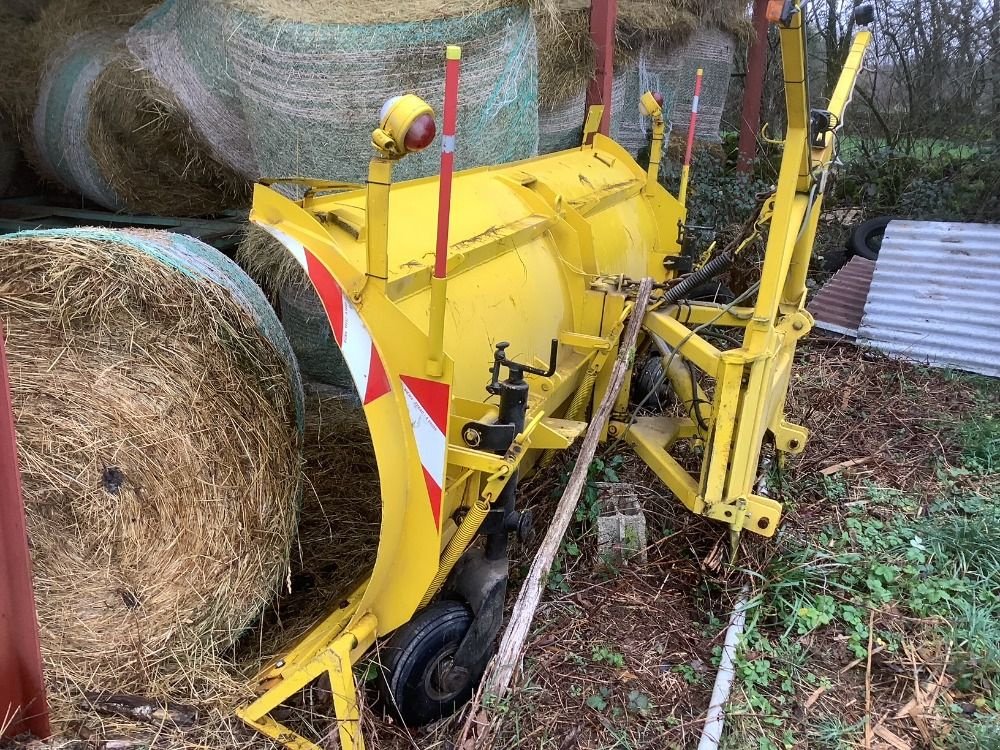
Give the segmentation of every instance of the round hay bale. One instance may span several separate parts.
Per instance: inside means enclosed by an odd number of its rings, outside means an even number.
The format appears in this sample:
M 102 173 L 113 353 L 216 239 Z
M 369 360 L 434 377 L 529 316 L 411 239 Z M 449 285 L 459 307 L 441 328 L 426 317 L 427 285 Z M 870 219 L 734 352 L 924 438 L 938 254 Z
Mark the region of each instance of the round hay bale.
M 31 147 L 25 152 L 43 176 L 111 210 L 118 210 L 125 207 L 121 197 L 116 193 L 96 162 L 88 141 L 91 112 L 90 99 L 94 83 L 114 56 L 116 36 L 106 31 L 93 31 L 80 34 L 70 39 L 64 47 L 50 57 L 40 83 L 32 121 Z
M 589 30 L 589 11 L 584 7 L 574 7 L 567 3 L 560 3 L 556 14 L 536 10 L 534 16 L 538 41 L 539 106 L 538 111 L 539 153 L 549 153 L 580 145 L 586 109 L 586 88 L 594 72 L 595 52 Z
M 268 177 L 295 176 L 364 181 L 373 151 L 369 142 L 384 100 L 403 91 L 424 97 L 440 115 L 444 88 L 444 48 L 449 43 L 463 46 L 456 159 L 458 169 L 522 159 L 537 153 L 537 62 L 534 24 L 526 7 L 508 6 L 473 12 L 462 3 L 448 5 L 448 12 L 465 14 L 395 22 L 342 22 L 326 18 L 314 22 L 296 6 L 291 17 L 275 17 L 270 3 L 233 1 L 229 56 L 260 171 Z M 440 150 L 431 148 L 402 160 L 395 168 L 396 179 L 409 179 L 437 172 Z M 330 18 L 337 19 L 349 8 L 360 8 L 360 3 L 328 3 Z M 319 2 L 306 4 L 305 8 L 321 8 Z
M 163 675 L 197 668 L 200 659 L 229 646 L 258 614 L 286 575 L 300 492 L 301 382 L 277 320 L 259 290 L 231 261 L 194 239 L 162 232 L 71 229 L 16 233 L 0 238 L 0 317 L 5 327 L 42 644 L 50 690 L 144 690 Z
M 6 196 L 14 180 L 15 173 L 20 160 L 20 150 L 13 129 L 7 122 L 5 118 L 0 115 L 0 196 Z
M 280 243 L 256 225 L 250 223 L 237 250 L 236 260 L 261 287 L 267 290 L 276 303 L 280 318 L 304 378 L 317 383 L 352 388 L 353 384 L 349 369 L 331 332 L 330 325 L 321 301 L 303 269 Z
M 696 135 L 699 140 L 719 143 L 721 121 L 730 81 L 735 41 L 730 33 L 716 29 L 704 28 L 696 30 L 683 44 L 664 44 L 651 38 L 643 42 L 636 62 L 621 72 L 624 91 L 624 107 L 613 114 L 612 131 L 614 137 L 633 154 L 649 144 L 651 121 L 640 113 L 638 103 L 642 93 L 648 90 L 659 91 L 664 97 L 664 113 L 670 129 L 686 135 L 690 120 L 690 107 L 693 96 L 697 68 L 704 68 L 704 75 Z
M 293 569 L 292 590 L 314 589 L 318 600 L 309 605 L 320 611 L 341 598 L 346 590 L 373 567 L 379 539 L 381 515 L 381 500 L 378 470 L 367 422 L 353 386 L 345 389 L 310 382 L 305 389 L 305 424 L 303 450 L 305 484 L 299 529 L 297 555 Z
M 543 154 L 578 147 L 582 142 L 583 125 L 586 113 L 586 88 L 584 87 L 562 103 L 548 106 L 540 105 L 538 114 L 539 122 L 539 153 Z
M 715 28 L 700 28 L 681 45 L 666 50 L 658 49 L 655 44 L 649 56 L 663 67 L 663 76 L 670 90 L 670 95 L 674 105 L 669 111 L 669 118 L 677 132 L 687 134 L 690 122 L 690 104 L 693 99 L 697 68 L 702 68 L 704 72 L 703 86 L 700 94 L 696 138 L 711 142 L 721 142 L 720 128 L 731 79 L 736 40 L 731 32 Z
M 585 7 L 576 9 L 560 7 L 560 12 L 556 15 L 538 12 L 533 15 L 537 31 L 539 92 L 540 111 L 554 107 L 576 97 L 580 91 L 584 91 L 593 75 L 595 63 L 595 51 L 589 28 L 589 10 Z
M 687 35 L 694 31 L 698 24 L 699 5 L 712 5 L 700 0 L 620 0 L 618 4 L 618 12 L 616 34 L 619 47 L 637 50 L 644 41 L 655 40 L 663 44 L 672 44 L 684 39 Z
M 134 22 L 140 18 L 153 3 L 149 0 L 50 0 L 42 9 L 36 22 L 29 25 L 23 34 L 19 34 L 12 40 L 23 47 L 13 59 L 6 63 L 12 67 L 10 78 L 15 86 L 23 92 L 25 120 L 31 119 L 43 77 L 53 57 L 61 54 L 71 40 L 83 34 L 100 31 L 109 37 L 122 33 Z M 30 132 L 30 124 L 25 130 Z
M 246 179 L 215 159 L 194 128 L 187 111 L 126 49 L 120 47 L 96 77 L 90 92 L 87 143 L 95 163 L 122 204 L 132 212 L 184 216 L 213 214 L 231 208 L 249 205 L 250 185 Z
M 226 54 L 231 16 L 220 3 L 201 0 L 166 0 L 132 27 L 127 34 L 127 47 L 146 71 L 170 92 L 188 116 L 191 126 L 216 160 L 248 179 L 261 177 L 252 149 L 247 125 Z

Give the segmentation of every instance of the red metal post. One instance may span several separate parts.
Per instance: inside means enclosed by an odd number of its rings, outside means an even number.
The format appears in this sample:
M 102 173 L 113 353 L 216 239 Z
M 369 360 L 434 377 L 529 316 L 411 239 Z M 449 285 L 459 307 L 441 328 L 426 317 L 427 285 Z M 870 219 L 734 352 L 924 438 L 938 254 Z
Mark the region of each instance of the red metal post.
M 448 46 L 446 52 L 446 67 L 443 117 L 442 148 L 440 166 L 439 199 L 434 277 L 441 279 L 446 276 L 452 188 L 454 165 L 454 154 L 457 123 L 458 94 L 461 53 L 461 48 L 457 46 Z
M 0 325 L 0 736 L 11 737 L 28 732 L 40 739 L 50 735 L 48 709 L 44 686 L 25 517 L 18 464 L 4 332 Z
M 702 88 L 704 72 L 700 67 L 696 74 L 696 78 L 691 110 L 685 156 L 684 162 L 684 166 L 691 167 L 699 109 L 700 97 Z
M 742 107 L 738 167 L 740 171 L 747 172 L 751 170 L 753 162 L 756 157 L 757 137 L 760 130 L 760 117 L 766 59 L 768 29 L 767 10 L 768 0 L 754 0 L 753 17 L 754 36 L 749 49 Z
M 595 71 L 587 91 L 587 107 L 603 104 L 605 108 L 599 131 L 602 135 L 609 135 L 611 117 L 612 87 L 614 64 L 615 35 L 617 15 L 617 0 L 591 0 L 590 17 L 590 29 L 595 51 Z

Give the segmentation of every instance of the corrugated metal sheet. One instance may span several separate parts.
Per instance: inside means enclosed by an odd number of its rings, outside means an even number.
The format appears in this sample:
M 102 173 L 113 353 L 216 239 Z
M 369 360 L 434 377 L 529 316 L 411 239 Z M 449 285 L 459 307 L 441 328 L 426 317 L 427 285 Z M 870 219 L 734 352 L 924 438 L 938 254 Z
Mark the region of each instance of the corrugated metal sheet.
M 817 328 L 854 337 L 858 336 L 858 328 L 861 323 L 876 263 L 859 256 L 855 256 L 821 288 L 807 305 L 807 309 L 813 316 Z
M 892 221 L 886 230 L 873 277 L 857 342 L 908 359 L 1000 377 L 1000 225 L 907 221 Z

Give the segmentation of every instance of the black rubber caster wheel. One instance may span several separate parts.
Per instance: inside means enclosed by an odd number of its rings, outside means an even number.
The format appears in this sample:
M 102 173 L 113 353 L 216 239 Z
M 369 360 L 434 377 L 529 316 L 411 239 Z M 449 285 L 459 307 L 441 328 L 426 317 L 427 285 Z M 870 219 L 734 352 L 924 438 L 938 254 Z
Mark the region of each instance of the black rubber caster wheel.
M 472 614 L 464 604 L 454 601 L 442 601 L 430 605 L 397 631 L 379 651 L 382 666 L 379 691 L 388 711 L 406 726 L 421 726 L 453 713 L 470 699 L 486 664 L 471 672 L 454 666 L 454 655 L 472 624 Z

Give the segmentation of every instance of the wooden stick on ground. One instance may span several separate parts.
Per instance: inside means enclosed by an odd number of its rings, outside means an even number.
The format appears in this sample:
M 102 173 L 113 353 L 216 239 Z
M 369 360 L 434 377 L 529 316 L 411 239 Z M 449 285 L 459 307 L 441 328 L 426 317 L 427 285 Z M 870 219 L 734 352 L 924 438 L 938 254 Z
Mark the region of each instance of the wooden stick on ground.
M 604 424 L 610 415 L 631 363 L 642 320 L 652 289 L 652 279 L 644 278 L 640 283 L 633 311 L 625 332 L 621 339 L 618 355 L 613 367 L 608 389 L 590 423 L 582 444 L 578 458 L 545 536 L 520 591 L 496 655 L 490 665 L 476 700 L 469 709 L 459 745 L 463 748 L 474 718 L 478 712 L 478 696 L 485 695 L 501 700 L 509 689 L 522 655 L 531 625 L 545 587 L 545 582 L 586 483 L 588 469 L 595 455 Z
M 169 723 L 180 727 L 193 726 L 197 721 L 198 715 L 196 707 L 178 704 L 169 704 L 139 696 L 131 695 L 103 693 L 85 693 L 86 701 L 81 705 L 85 708 L 91 708 L 102 714 L 122 717 L 155 724 Z

